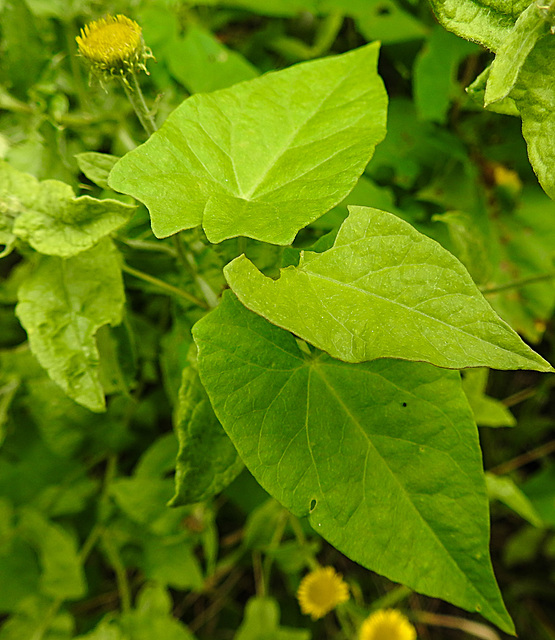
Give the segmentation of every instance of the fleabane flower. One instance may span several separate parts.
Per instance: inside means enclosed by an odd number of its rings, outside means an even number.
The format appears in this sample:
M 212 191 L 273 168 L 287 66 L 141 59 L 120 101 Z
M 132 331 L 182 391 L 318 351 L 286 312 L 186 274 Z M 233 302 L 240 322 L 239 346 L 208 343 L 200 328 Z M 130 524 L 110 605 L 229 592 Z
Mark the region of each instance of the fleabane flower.
M 414 627 L 402 613 L 395 609 L 385 609 L 373 613 L 364 620 L 360 629 L 359 640 L 416 640 L 416 631 Z
M 309 573 L 302 580 L 297 592 L 297 597 L 302 613 L 309 615 L 315 620 L 321 618 L 340 604 L 347 601 L 349 597 L 348 585 L 343 581 L 342 576 L 335 571 L 333 567 L 328 566 L 319 568 Z
M 128 85 L 128 75 L 144 70 L 148 73 L 145 63 L 148 58 L 153 58 L 151 51 L 145 46 L 142 36 L 142 29 L 136 22 L 123 15 L 113 16 L 109 15 L 86 25 L 81 29 L 80 36 L 76 36 L 79 52 L 89 63 L 92 71 L 104 79 L 111 77 L 118 76 Z

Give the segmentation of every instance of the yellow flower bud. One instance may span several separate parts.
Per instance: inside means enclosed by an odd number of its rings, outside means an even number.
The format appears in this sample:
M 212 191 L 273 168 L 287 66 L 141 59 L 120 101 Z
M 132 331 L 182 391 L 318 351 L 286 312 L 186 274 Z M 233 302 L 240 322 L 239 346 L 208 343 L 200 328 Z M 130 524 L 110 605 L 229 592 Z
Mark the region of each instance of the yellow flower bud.
M 309 614 L 315 620 L 322 617 L 332 610 L 339 604 L 346 602 L 349 598 L 349 592 L 347 584 L 343 581 L 342 576 L 335 571 L 332 566 L 322 567 L 311 572 L 303 578 L 297 592 L 297 598 L 299 602 L 301 610 L 304 614 Z
M 129 86 L 127 78 L 130 74 L 143 70 L 148 73 L 145 63 L 148 58 L 153 58 L 151 51 L 145 46 L 142 36 L 142 29 L 136 22 L 123 15 L 112 16 L 108 15 L 83 27 L 80 34 L 76 39 L 78 46 L 79 52 L 89 63 L 92 71 L 104 79 L 116 76 L 121 78 Z

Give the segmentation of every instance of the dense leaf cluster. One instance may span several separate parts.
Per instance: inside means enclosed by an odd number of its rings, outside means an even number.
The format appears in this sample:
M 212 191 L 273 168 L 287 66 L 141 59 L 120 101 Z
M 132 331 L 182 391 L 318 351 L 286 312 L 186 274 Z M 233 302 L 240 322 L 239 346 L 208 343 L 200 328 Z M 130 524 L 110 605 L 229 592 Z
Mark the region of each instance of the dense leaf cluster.
M 115 12 L 134 12 L 158 61 L 142 84 L 159 128 L 146 142 L 121 88 L 89 85 L 75 53 L 74 35 L 96 10 L 93 2 L 21 0 L 0 5 L 6 66 L 0 73 L 0 231 L 1 255 L 0 434 L 0 612 L 6 615 L 0 639 L 99 640 L 211 637 L 306 639 L 310 634 L 293 598 L 302 575 L 321 550 L 342 567 L 355 598 L 338 610 L 339 628 L 312 625 L 313 637 L 355 635 L 371 604 L 393 581 L 405 585 L 384 596 L 394 603 L 413 591 L 479 614 L 508 634 L 516 632 L 493 573 L 490 551 L 490 502 L 504 502 L 498 522 L 528 522 L 513 539 L 513 562 L 522 535 L 531 538 L 532 555 L 553 554 L 552 537 L 541 551 L 543 529 L 555 523 L 553 470 L 548 464 L 527 480 L 512 471 L 550 451 L 550 443 L 521 461 L 518 447 L 544 444 L 549 426 L 549 390 L 552 383 L 555 240 L 553 86 L 549 65 L 555 9 L 532 2 L 432 0 L 428 2 L 381 0 L 216 0 L 167 6 L 163 1 L 116 2 Z M 528 399 L 518 416 L 521 436 L 479 435 L 477 427 L 515 426 L 509 406 Z M 433 627 L 446 623 L 413 597 L 412 620 Z M 490 368 L 502 371 L 489 380 L 504 404 L 486 394 Z M 531 627 L 518 610 L 517 630 Z

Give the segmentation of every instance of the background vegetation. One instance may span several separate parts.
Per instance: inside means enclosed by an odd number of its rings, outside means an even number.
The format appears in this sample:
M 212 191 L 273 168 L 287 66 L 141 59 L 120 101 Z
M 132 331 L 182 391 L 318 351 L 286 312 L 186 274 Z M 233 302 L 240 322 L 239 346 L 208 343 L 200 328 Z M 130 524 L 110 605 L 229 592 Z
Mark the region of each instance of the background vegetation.
M 26 278 L 32 259 L 23 246 L 0 261 L 0 580 L 0 612 L 4 617 L 0 640 L 159 638 L 234 638 L 242 622 L 247 601 L 255 594 L 275 597 L 282 613 L 278 637 L 301 636 L 307 628 L 315 639 L 344 637 L 345 631 L 333 615 L 314 623 L 300 613 L 294 593 L 313 557 L 342 571 L 360 608 L 402 602 L 424 640 L 469 637 L 464 625 L 472 616 L 445 603 L 403 590 L 348 560 L 266 494 L 246 470 L 215 499 L 169 510 L 177 448 L 173 414 L 190 343 L 191 305 L 170 289 L 197 287 L 194 276 L 181 265 L 173 242 L 154 239 L 147 211 L 142 205 L 115 238 L 129 268 L 126 277 L 128 312 L 123 326 L 96 334 L 105 362 L 103 385 L 110 398 L 107 413 L 96 414 L 71 401 L 35 361 L 14 311 L 18 286 Z M 110 190 L 78 154 L 93 151 L 122 156 L 146 139 L 120 85 L 89 82 L 87 68 L 77 56 L 75 37 L 82 25 L 107 13 L 127 15 L 138 21 L 155 58 L 141 84 L 159 125 L 189 94 L 216 90 L 298 62 L 347 51 L 374 40 L 382 41 L 379 69 L 390 99 L 387 136 L 349 197 L 298 235 L 295 247 L 308 247 L 342 224 L 348 203 L 390 210 L 442 244 L 465 264 L 495 310 L 547 360 L 555 362 L 554 288 L 555 205 L 541 189 L 530 166 L 518 117 L 485 111 L 472 93 L 463 91 L 493 58 L 489 52 L 439 27 L 427 2 L 416 0 L 337 0 L 307 4 L 299 0 L 211 0 L 202 3 L 155 0 L 96 2 L 92 0 L 5 0 L 1 1 L 0 156 L 14 168 L 40 179 L 62 180 L 81 194 L 130 200 Z M 491 551 L 498 582 L 521 638 L 555 639 L 555 536 L 555 497 L 553 376 L 529 372 L 485 372 L 468 372 L 463 382 L 479 425 L 492 511 Z M 194 231 L 185 232 L 198 264 L 218 292 L 225 286 L 220 270 L 228 258 L 225 242 L 218 261 Z M 281 251 L 251 244 L 250 251 L 269 274 L 281 263 Z M 155 277 L 149 283 L 132 270 Z

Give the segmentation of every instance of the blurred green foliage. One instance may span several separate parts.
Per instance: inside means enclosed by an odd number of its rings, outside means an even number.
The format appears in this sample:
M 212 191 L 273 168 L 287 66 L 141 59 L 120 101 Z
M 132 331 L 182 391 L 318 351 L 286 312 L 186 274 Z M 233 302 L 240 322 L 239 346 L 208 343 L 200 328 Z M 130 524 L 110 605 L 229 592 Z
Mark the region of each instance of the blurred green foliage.
M 192 290 L 198 298 L 226 287 L 221 268 L 242 251 L 236 238 L 209 249 L 199 228 L 182 232 L 180 241 L 154 239 L 146 208 L 109 189 L 106 177 L 113 163 L 146 139 L 123 91 L 115 85 L 100 86 L 77 55 L 75 40 L 81 26 L 108 13 L 123 13 L 140 22 L 146 43 L 156 56 L 141 84 L 158 125 L 190 94 L 217 90 L 302 61 L 348 51 L 375 39 L 383 42 L 379 66 L 390 100 L 387 135 L 347 199 L 300 232 L 291 249 L 249 242 L 247 255 L 265 275 L 275 275 L 282 264 L 296 264 L 301 248 L 329 249 L 351 203 L 392 211 L 458 257 L 499 315 L 552 363 L 555 358 L 554 305 L 555 205 L 541 189 L 529 162 L 518 118 L 485 110 L 476 98 L 486 89 L 463 91 L 490 64 L 493 55 L 441 28 L 425 0 L 109 0 L 1 0 L 0 5 L 0 159 L 26 175 L 26 195 L 40 181 L 62 181 L 77 193 L 111 202 L 120 219 L 97 236 L 87 227 L 74 230 L 95 241 L 120 226 L 109 242 L 127 264 L 125 313 L 121 311 L 120 282 L 102 274 L 111 268 L 106 259 L 73 269 L 96 275 L 105 286 L 97 336 L 87 350 L 97 373 L 80 391 L 89 401 L 78 404 L 67 396 L 36 361 L 14 312 L 22 284 L 31 298 L 41 287 L 41 274 L 59 269 L 60 256 L 37 257 L 1 218 L 0 241 L 5 248 L 0 266 L 0 551 L 0 640 L 94 640 L 308 638 L 346 638 L 348 626 L 330 616 L 314 624 L 300 614 L 294 595 L 303 574 L 317 559 L 340 569 L 351 586 L 355 616 L 363 617 L 371 604 L 400 596 L 416 623 L 423 612 L 472 617 L 443 602 L 397 590 L 389 581 L 355 565 L 269 496 L 228 450 L 201 389 L 192 386 L 179 404 L 183 368 L 194 379 L 195 352 L 189 331 L 204 311 L 174 290 Z M 530 372 L 470 371 L 463 384 L 479 426 L 485 466 L 496 478 L 488 481 L 492 518 L 491 550 L 497 577 L 520 638 L 554 639 L 555 478 L 553 469 L 554 377 Z M 181 507 L 174 489 L 173 469 L 190 478 L 205 471 L 184 455 L 172 427 L 187 421 L 191 439 L 204 423 L 212 426 L 213 448 L 222 447 L 221 495 Z M 491 11 L 497 22 L 474 39 L 494 48 L 528 3 L 510 3 L 512 11 Z M 417 626 L 422 638 L 438 640 L 463 636 L 432 617 Z M 20 309 L 19 316 L 27 331 L 42 327 Z M 74 307 L 88 304 L 87 290 L 76 288 Z M 197 271 L 179 263 L 185 245 Z M 4 214 L 12 182 L 2 191 Z M 109 395 L 105 413 L 95 413 L 102 407 L 104 393 Z M 134 276 L 133 270 L 152 276 L 150 280 Z

